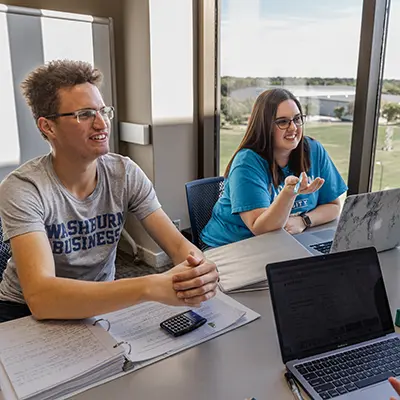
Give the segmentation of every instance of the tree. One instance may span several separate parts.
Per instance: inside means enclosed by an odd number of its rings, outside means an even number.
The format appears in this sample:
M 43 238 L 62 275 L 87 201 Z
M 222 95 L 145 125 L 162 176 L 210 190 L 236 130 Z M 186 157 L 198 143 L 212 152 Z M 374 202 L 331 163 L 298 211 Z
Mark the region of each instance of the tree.
M 387 151 L 391 151 L 393 148 L 392 142 L 393 134 L 393 127 L 392 123 L 400 118 L 400 104 L 396 103 L 385 103 L 381 109 L 381 115 L 386 119 L 387 123 L 385 134 L 385 138 L 384 145 L 381 150 Z
M 384 82 L 382 90 L 383 93 L 386 93 L 394 95 L 399 95 L 400 93 L 400 88 L 397 82 L 393 82 L 393 81 L 391 82 Z
M 347 106 L 346 114 L 344 115 L 348 115 L 353 116 L 354 114 L 354 101 L 352 101 L 348 103 Z
M 252 99 L 247 99 L 243 101 L 239 101 L 231 97 L 221 96 L 221 116 L 224 116 L 224 120 L 232 124 L 241 124 L 246 122 L 246 118 L 251 112 L 253 101 Z
M 344 115 L 345 109 L 342 105 L 341 107 L 335 107 L 334 112 L 335 117 L 339 119 L 342 119 L 343 115 Z
M 225 97 L 228 96 L 228 84 L 226 79 L 224 78 L 222 78 L 221 81 L 221 96 Z
M 306 99 L 302 99 L 302 107 L 304 112 L 307 116 L 318 115 L 319 113 L 319 107 L 317 102 L 310 98 L 304 98 Z

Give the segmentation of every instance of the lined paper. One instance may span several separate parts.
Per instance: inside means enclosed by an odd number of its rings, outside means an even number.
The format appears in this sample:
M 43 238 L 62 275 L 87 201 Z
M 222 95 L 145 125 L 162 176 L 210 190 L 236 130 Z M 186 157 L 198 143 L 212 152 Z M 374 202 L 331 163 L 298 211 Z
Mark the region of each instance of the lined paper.
M 221 293 L 220 295 L 202 304 L 200 308 L 192 309 L 197 313 L 207 319 L 207 323 L 191 332 L 179 337 L 173 337 L 160 328 L 160 323 L 166 319 L 189 309 L 189 307 L 174 307 L 152 302 L 144 303 L 119 311 L 101 316 L 110 322 L 110 332 L 117 341 L 124 341 L 130 344 L 131 348 L 131 354 L 125 355 L 130 361 L 134 362 L 146 360 L 177 350 L 190 347 L 207 337 L 225 329 L 233 324 L 241 318 L 246 312 L 240 309 L 234 307 L 223 300 Z
M 22 399 L 53 387 L 79 376 L 112 359 L 121 352 L 121 349 L 113 349 L 115 342 L 101 327 L 88 325 L 80 321 L 73 322 L 69 321 L 55 321 L 39 322 L 29 317 L 6 323 L 0 324 L 0 334 L 2 339 L 0 345 L 0 360 L 18 397 Z

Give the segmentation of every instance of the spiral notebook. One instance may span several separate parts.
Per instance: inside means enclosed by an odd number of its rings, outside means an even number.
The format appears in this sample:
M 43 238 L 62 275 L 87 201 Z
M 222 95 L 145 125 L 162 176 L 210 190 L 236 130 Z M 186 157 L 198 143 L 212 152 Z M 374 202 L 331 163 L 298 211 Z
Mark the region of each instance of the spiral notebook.
M 173 307 L 151 302 L 141 304 L 95 318 L 82 321 L 53 321 L 39 322 L 31 317 L 27 317 L 0 324 L 0 385 L 4 400 L 30 399 L 28 400 L 64 399 L 95 386 L 151 364 L 257 319 L 260 315 L 220 292 L 216 297 L 203 304 L 196 312 L 207 318 L 207 323 L 194 331 L 177 338 L 170 336 L 160 329 L 159 322 L 190 308 L 186 307 Z

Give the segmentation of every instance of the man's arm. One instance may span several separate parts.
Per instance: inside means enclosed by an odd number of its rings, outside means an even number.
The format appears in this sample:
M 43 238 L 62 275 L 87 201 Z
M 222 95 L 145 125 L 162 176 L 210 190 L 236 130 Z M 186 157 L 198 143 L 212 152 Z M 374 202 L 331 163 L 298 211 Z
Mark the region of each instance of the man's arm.
M 184 237 L 176 228 L 170 219 L 163 210 L 160 208 L 152 213 L 141 221 L 143 226 L 156 243 L 166 252 L 171 259 L 174 265 L 179 264 L 186 260 L 189 253 L 193 252 L 196 257 L 203 258 L 203 253 L 193 244 Z
M 17 271 L 25 299 L 33 315 L 38 319 L 79 319 L 103 314 L 127 307 L 145 301 L 155 301 L 172 305 L 187 305 L 183 300 L 179 300 L 173 287 L 173 270 L 168 274 L 159 274 L 142 277 L 123 279 L 110 282 L 90 282 L 56 277 L 53 255 L 46 234 L 42 232 L 32 232 L 11 238 L 12 254 L 17 267 Z
M 216 266 L 213 262 L 206 260 L 202 252 L 182 235 L 161 208 L 154 212 L 141 221 L 146 230 L 162 249 L 169 255 L 176 267 L 176 271 L 182 270 L 182 272 L 173 274 L 174 288 L 177 292 L 177 296 L 183 299 L 188 304 L 197 304 L 214 296 L 216 292 L 218 279 L 218 274 Z M 188 264 L 187 259 L 190 253 L 199 261 L 192 260 L 191 264 L 192 268 L 187 268 Z

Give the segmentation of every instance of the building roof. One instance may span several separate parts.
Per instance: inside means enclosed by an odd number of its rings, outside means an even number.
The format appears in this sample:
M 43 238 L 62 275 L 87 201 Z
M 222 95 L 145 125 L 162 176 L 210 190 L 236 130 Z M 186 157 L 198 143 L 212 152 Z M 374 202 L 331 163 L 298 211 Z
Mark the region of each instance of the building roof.
M 238 89 L 231 91 L 229 95 L 233 98 L 240 101 L 248 99 L 254 99 L 262 92 L 267 89 L 280 88 L 284 87 L 293 93 L 297 98 L 311 97 L 319 99 L 329 99 L 342 102 L 349 102 L 354 100 L 356 88 L 352 86 L 338 85 L 329 85 L 325 86 L 319 85 L 307 85 L 285 86 L 270 85 L 265 87 L 250 87 Z M 398 95 L 382 94 L 382 100 L 388 102 L 395 102 L 400 103 L 400 96 Z

